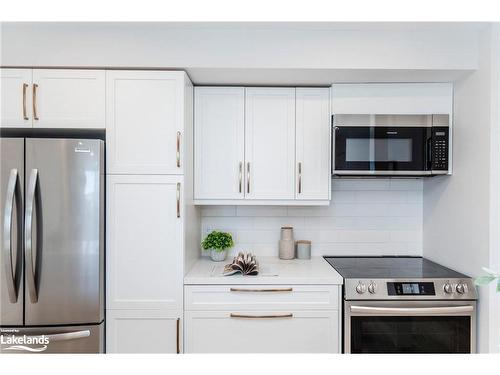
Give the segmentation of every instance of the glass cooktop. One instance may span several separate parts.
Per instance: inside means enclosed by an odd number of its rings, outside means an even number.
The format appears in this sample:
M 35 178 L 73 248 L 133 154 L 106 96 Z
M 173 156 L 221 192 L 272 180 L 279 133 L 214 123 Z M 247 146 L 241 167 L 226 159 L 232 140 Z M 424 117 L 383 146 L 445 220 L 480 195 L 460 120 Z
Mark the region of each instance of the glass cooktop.
M 400 256 L 360 257 L 340 257 L 324 256 L 325 260 L 340 274 L 346 279 L 353 278 L 413 279 L 423 279 L 427 278 L 431 279 L 442 278 L 469 278 L 467 276 L 440 265 L 422 257 Z

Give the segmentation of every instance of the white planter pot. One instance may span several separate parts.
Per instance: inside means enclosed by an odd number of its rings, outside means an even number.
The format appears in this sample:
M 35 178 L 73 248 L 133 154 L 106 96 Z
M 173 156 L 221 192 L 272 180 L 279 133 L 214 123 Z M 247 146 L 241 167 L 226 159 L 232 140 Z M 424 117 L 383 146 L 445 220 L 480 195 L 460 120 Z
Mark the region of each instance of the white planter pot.
M 227 255 L 227 250 L 221 251 L 217 251 L 213 249 L 210 249 L 210 256 L 212 260 L 218 262 L 223 261 L 226 259 Z

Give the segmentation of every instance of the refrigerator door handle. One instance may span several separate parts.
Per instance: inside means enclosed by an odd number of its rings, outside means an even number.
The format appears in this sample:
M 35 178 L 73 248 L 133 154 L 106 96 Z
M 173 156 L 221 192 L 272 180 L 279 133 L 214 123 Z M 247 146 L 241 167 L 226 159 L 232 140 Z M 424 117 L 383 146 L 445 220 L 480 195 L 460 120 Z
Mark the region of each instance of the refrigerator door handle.
M 4 213 L 3 244 L 3 252 L 5 267 L 5 272 L 7 280 L 7 287 L 10 303 L 16 303 L 18 299 L 18 291 L 16 286 L 18 279 L 19 264 L 21 260 L 21 256 L 20 252 L 21 246 L 21 241 L 17 240 L 17 249 L 16 264 L 12 265 L 12 235 L 14 203 L 16 203 L 17 217 L 19 221 L 21 212 L 20 211 L 20 199 L 21 195 L 18 171 L 17 169 L 11 169 L 8 183 Z
M 49 338 L 49 342 L 64 341 L 68 341 L 73 340 L 90 337 L 91 333 L 90 330 L 83 330 L 81 331 L 69 332 L 57 334 L 45 335 L 45 336 Z
M 33 218 L 33 212 L 35 208 L 36 198 L 36 191 L 38 179 L 38 169 L 32 169 L 30 177 L 26 199 L 25 224 L 25 251 L 26 273 L 26 280 L 27 280 L 29 296 L 32 303 L 38 303 L 38 298 L 36 286 L 36 264 L 33 258 L 33 240 L 32 236 Z M 37 212 L 37 226 L 40 224 L 39 221 L 39 205 L 36 206 Z M 37 227 L 37 239 L 36 245 L 40 247 L 39 231 Z M 39 254 L 37 254 L 38 259 Z
M 54 334 L 42 335 L 35 335 L 25 336 L 31 339 L 39 339 L 43 337 L 48 338 L 49 342 L 50 343 L 55 342 L 75 340 L 89 337 L 92 335 L 91 334 L 90 330 L 80 330 L 82 331 L 67 332 Z

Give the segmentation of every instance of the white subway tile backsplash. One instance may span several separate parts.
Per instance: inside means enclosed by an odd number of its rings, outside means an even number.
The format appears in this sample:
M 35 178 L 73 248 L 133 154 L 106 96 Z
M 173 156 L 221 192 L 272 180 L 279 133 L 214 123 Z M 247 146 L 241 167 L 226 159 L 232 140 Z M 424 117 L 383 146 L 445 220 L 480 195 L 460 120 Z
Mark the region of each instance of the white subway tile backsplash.
M 283 217 L 264 217 L 254 218 L 254 224 L 253 229 L 257 231 L 260 230 L 273 230 L 280 231 L 281 227 L 285 226 L 300 227 L 304 227 L 304 223 L 305 219 L 304 217 L 293 217 L 285 216 Z
M 390 182 L 390 189 L 393 190 L 403 190 L 410 191 L 408 190 L 422 191 L 423 187 L 423 178 L 419 178 L 417 179 L 391 179 Z
M 389 190 L 391 182 L 391 179 L 362 179 L 356 178 L 352 179 L 338 178 L 334 178 L 332 181 L 332 190 L 334 191 L 345 190 L 349 191 L 366 190 L 374 191 L 379 190 Z
M 227 217 L 232 217 L 236 216 L 236 206 L 206 206 L 202 208 L 201 212 L 201 216 L 204 217 L 216 217 L 220 216 Z
M 294 226 L 295 239 L 308 239 L 312 241 L 312 255 L 422 255 L 422 220 L 423 216 L 422 197 L 423 185 L 421 179 L 333 179 L 332 184 L 332 200 L 329 206 L 307 207 L 287 206 L 220 206 L 206 207 L 202 209 L 202 236 L 215 229 L 227 231 L 233 234 L 236 246 L 231 250 L 231 255 L 241 251 L 250 251 L 259 256 L 277 256 L 280 227 L 288 225 Z
M 407 196 L 408 191 L 357 191 L 355 195 L 355 202 L 360 203 L 406 203 L 408 195 Z
M 236 216 L 268 217 L 283 216 L 287 216 L 287 206 L 236 206 Z

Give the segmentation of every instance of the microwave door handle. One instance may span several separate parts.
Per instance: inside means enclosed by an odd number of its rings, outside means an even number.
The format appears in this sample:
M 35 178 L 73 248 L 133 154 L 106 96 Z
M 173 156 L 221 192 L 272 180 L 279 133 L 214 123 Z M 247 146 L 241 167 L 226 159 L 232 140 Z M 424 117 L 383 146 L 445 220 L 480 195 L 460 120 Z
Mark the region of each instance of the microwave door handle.
M 431 307 L 415 308 L 384 307 L 364 306 L 351 306 L 350 309 L 351 313 L 355 314 L 372 315 L 398 315 L 402 316 L 417 315 L 439 315 L 462 314 L 471 314 L 474 310 L 474 306 L 470 305 L 466 305 L 464 306 Z
M 432 137 L 429 137 L 427 140 L 427 168 L 428 170 L 432 170 Z

